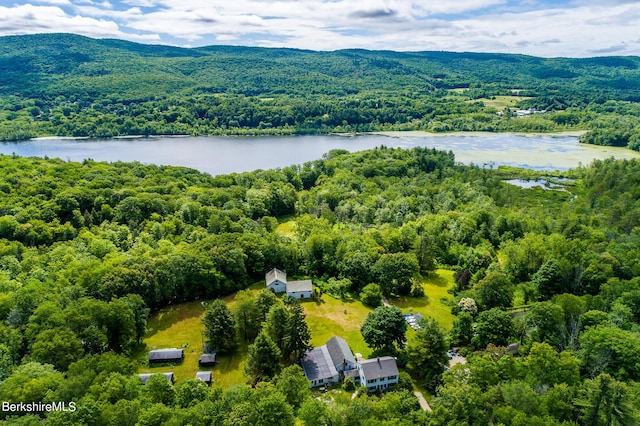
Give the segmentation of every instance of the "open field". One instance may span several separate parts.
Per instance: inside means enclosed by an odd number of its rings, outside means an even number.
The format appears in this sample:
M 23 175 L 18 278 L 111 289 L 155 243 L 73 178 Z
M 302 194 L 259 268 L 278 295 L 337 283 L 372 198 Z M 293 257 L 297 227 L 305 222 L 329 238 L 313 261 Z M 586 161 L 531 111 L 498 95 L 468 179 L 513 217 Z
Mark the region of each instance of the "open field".
M 500 95 L 490 98 L 483 98 L 475 99 L 468 102 L 482 102 L 486 107 L 490 107 L 495 108 L 501 110 L 505 108 L 515 108 L 518 103 L 522 101 L 530 98 L 531 97 L 517 96 L 511 96 Z
M 149 320 L 144 342 L 148 348 L 138 356 L 139 366 L 138 373 L 173 372 L 178 383 L 193 377 L 198 370 L 198 357 L 202 354 L 203 336 L 202 318 L 208 301 L 195 301 L 167 307 L 154 314 Z M 341 301 L 325 294 L 318 300 L 307 300 L 302 302 L 312 337 L 311 344 L 315 346 L 322 345 L 335 334 L 346 339 L 354 353 L 361 353 L 366 359 L 371 353 L 360 333 L 360 328 L 371 309 L 356 300 Z M 417 298 L 404 297 L 389 299 L 390 304 L 401 308 L 404 313 L 412 312 L 430 316 L 436 319 L 446 331 L 450 328 L 454 318 L 450 311 L 450 307 L 441 302 L 442 298 L 453 298 L 447 291 L 453 286 L 453 271 L 439 270 L 423 280 L 422 284 L 425 291 L 425 297 Z M 246 381 L 243 371 L 247 353 L 247 344 L 241 343 L 233 355 L 218 357 L 218 363 L 215 367 L 201 369 L 213 371 L 214 384 L 226 388 Z M 185 359 L 180 365 L 166 365 L 155 367 L 148 367 L 145 360 L 149 349 L 184 347 Z M 235 303 L 234 294 L 222 298 L 232 310 Z M 264 287 L 264 282 L 259 282 L 248 288 L 256 294 Z M 410 340 L 415 333 L 410 327 L 407 335 Z
M 447 332 L 451 327 L 455 318 L 451 311 L 451 307 L 443 303 L 441 299 L 453 300 L 453 296 L 447 291 L 454 286 L 453 271 L 445 270 L 440 269 L 430 276 L 423 278 L 422 285 L 425 293 L 424 297 L 417 298 L 409 297 L 389 298 L 389 303 L 402 309 L 404 313 L 419 313 L 425 316 L 432 316 Z

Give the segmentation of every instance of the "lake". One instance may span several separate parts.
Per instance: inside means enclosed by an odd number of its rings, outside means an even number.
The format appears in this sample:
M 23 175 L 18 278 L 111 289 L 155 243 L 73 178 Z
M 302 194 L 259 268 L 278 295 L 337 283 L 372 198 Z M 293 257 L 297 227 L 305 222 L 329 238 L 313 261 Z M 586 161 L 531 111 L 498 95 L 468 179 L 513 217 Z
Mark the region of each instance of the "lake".
M 455 153 L 457 161 L 467 164 L 472 163 L 487 167 L 505 165 L 550 171 L 574 168 L 581 164 L 586 165 L 597 158 L 639 158 L 640 153 L 621 148 L 603 147 L 580 144 L 576 135 L 546 134 L 524 135 L 497 133 L 464 133 L 432 135 L 421 132 L 389 132 L 351 136 L 327 135 L 314 136 L 270 136 L 160 137 L 109 139 L 104 140 L 61 138 L 43 138 L 20 142 L 0 142 L 0 154 L 58 158 L 71 161 L 81 161 L 88 158 L 98 161 L 138 161 L 145 164 L 172 165 L 190 167 L 213 175 L 281 167 L 317 159 L 332 149 L 363 150 L 380 146 L 409 148 L 418 146 L 450 150 Z

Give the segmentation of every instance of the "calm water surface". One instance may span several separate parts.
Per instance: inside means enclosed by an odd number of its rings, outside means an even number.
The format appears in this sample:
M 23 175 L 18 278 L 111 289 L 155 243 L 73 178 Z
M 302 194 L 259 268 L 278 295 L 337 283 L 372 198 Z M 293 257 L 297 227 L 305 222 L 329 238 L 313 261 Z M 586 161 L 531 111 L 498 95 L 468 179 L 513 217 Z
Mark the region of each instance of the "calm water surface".
M 60 158 L 64 160 L 79 161 L 89 158 L 98 161 L 138 161 L 145 164 L 173 165 L 190 167 L 213 175 L 281 167 L 317 159 L 331 149 L 363 150 L 381 146 L 409 148 L 417 146 L 451 150 L 456 154 L 456 161 L 487 166 L 507 165 L 542 170 L 565 170 L 582 164 L 586 165 L 596 158 L 629 158 L 640 157 L 639 153 L 628 150 L 579 144 L 577 137 L 571 136 L 492 134 L 452 134 L 435 136 L 411 132 L 405 133 L 359 135 L 354 137 L 327 135 L 321 136 L 233 137 L 156 137 L 132 139 L 86 140 L 58 138 L 49 138 L 13 143 L 0 143 L 0 154 Z

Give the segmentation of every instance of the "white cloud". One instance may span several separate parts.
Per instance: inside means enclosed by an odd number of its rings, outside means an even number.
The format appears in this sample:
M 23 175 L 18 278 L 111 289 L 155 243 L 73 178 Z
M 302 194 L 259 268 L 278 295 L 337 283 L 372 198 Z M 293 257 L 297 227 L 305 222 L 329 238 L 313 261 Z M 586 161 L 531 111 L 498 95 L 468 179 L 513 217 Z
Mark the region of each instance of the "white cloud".
M 160 40 L 157 35 L 128 34 L 120 30 L 118 24 L 112 21 L 100 20 L 88 17 L 69 15 L 59 7 L 49 6 L 35 6 L 28 4 L 9 8 L 0 6 L 0 34 L 7 35 L 13 35 L 43 33 L 68 32 L 98 38 L 104 38 L 109 37 L 127 39 L 135 41 L 145 41 Z
M 53 11 L 46 6 L 26 5 L 0 8 L 0 34 L 64 31 L 99 37 L 118 37 L 133 40 L 160 40 L 170 44 L 199 45 L 220 42 L 326 50 L 356 47 L 372 49 L 482 51 L 521 53 L 543 56 L 587 56 L 614 51 L 618 54 L 640 54 L 637 31 L 640 26 L 640 3 L 636 1 L 612 0 L 568 0 L 543 7 L 535 0 L 515 3 L 507 0 L 443 0 L 436 2 L 420 2 L 409 0 L 220 0 L 216 1 L 190 0 L 72 0 L 41 0 L 46 4 L 60 6 Z

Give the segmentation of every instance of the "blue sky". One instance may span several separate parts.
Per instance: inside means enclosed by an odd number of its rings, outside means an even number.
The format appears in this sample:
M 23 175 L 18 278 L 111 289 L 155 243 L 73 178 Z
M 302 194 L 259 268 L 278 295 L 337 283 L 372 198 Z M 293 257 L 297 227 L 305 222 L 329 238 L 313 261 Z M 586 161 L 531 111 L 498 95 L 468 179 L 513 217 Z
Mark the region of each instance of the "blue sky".
M 146 43 L 167 44 L 187 47 L 222 44 L 330 50 L 348 48 L 385 49 L 403 51 L 433 50 L 518 53 L 549 57 L 561 56 L 578 57 L 609 55 L 640 55 L 640 0 L 449 0 L 427 1 L 395 0 L 84 0 L 0 0 L 0 35 L 60 32 L 75 33 L 97 38 L 117 38 Z

